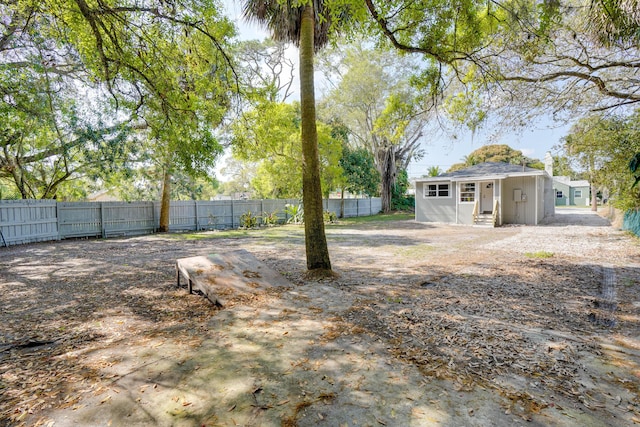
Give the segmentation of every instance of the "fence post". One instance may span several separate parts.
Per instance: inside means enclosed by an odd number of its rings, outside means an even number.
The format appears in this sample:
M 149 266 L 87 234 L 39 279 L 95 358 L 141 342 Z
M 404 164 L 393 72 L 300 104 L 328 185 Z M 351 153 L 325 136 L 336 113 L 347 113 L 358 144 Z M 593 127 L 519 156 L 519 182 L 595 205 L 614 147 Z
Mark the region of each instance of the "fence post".
M 199 223 L 198 208 L 198 204 L 197 200 L 194 200 L 195 210 L 195 231 L 199 231 Z
M 231 229 L 233 229 L 235 228 L 234 213 L 234 199 L 232 199 L 231 202 Z
M 56 220 L 58 235 L 58 240 L 62 240 L 61 230 L 60 223 L 60 219 L 59 210 L 58 205 L 59 207 L 59 202 L 56 201 L 56 210 L 55 214 L 56 216 Z M 0 223 L 1 221 L 1 212 L 0 214 Z M 0 235 L 1 233 L 1 224 L 0 226 Z
M 373 198 L 369 197 L 369 216 L 373 215 L 372 208 L 372 199 Z
M 155 206 L 155 202 L 153 201 L 151 201 L 151 207 L 152 215 L 151 213 L 152 219 L 152 234 L 156 232 L 156 223 Z
M 104 217 L 104 208 L 103 206 L 104 202 L 100 202 L 100 222 L 101 232 L 102 238 L 106 238 L 105 218 Z

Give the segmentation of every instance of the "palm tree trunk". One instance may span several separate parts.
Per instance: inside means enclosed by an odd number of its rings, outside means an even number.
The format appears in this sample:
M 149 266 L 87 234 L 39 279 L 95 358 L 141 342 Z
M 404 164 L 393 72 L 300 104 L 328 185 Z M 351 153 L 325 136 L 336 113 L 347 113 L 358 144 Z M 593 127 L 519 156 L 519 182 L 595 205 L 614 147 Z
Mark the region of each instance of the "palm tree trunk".
M 307 266 L 308 270 L 331 270 L 331 266 L 324 228 L 321 184 L 317 138 L 314 84 L 314 31 L 315 15 L 314 17 L 313 1 L 310 5 L 304 6 L 301 22 L 299 55 L 300 59 L 300 84 L 302 147 L 303 161 L 303 198 L 305 225 L 305 237 Z

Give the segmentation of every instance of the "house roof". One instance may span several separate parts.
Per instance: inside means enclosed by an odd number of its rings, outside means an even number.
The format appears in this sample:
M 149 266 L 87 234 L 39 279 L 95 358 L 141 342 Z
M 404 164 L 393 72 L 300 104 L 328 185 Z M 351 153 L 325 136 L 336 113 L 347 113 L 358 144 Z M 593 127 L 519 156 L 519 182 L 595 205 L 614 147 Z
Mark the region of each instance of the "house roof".
M 435 177 L 420 178 L 415 181 L 441 181 L 444 179 L 455 181 L 475 180 L 479 178 L 486 179 L 502 179 L 514 176 L 538 176 L 546 175 L 545 171 L 528 167 L 499 162 L 485 162 L 460 170 L 439 175 Z
M 557 182 L 561 183 L 570 187 L 590 187 L 590 185 L 589 181 L 585 180 L 579 180 L 573 181 L 570 177 L 566 176 L 554 176 L 553 179 L 556 183 Z

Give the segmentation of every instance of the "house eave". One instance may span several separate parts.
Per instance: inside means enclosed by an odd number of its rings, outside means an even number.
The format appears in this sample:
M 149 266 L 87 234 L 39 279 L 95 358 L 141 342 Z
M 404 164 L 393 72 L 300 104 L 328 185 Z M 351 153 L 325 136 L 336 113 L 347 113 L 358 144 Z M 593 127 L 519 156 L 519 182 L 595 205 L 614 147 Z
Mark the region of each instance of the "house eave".
M 418 178 L 414 180 L 415 183 L 428 182 L 471 182 L 480 181 L 501 180 L 513 177 L 540 176 L 549 176 L 545 171 L 540 170 L 538 171 L 532 171 L 516 172 L 505 174 L 484 175 L 468 176 L 450 177 L 442 176 L 436 177 Z

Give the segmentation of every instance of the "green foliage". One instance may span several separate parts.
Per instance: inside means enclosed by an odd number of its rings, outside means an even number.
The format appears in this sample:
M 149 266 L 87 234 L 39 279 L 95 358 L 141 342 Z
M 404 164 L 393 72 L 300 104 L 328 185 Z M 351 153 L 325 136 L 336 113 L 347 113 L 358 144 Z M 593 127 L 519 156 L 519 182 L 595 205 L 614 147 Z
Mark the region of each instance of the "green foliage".
M 427 176 L 431 177 L 435 177 L 440 175 L 442 172 L 441 168 L 438 166 L 432 166 L 428 168 L 427 172 Z
M 413 210 L 415 207 L 415 197 L 406 195 L 407 190 L 409 187 L 408 173 L 404 169 L 398 171 L 398 175 L 396 179 L 396 184 L 393 186 L 391 204 L 392 210 L 398 210 L 402 211 Z
M 248 229 L 255 228 L 258 226 L 258 217 L 250 211 L 247 211 L 240 216 L 240 227 Z
M 571 165 L 571 160 L 569 157 L 562 155 L 553 156 L 553 170 L 554 176 L 566 176 L 574 178 L 578 175 L 573 169 Z
M 259 103 L 254 109 L 244 113 L 241 119 L 232 124 L 233 137 L 232 142 L 232 153 L 238 160 L 256 163 L 255 176 L 250 183 L 259 198 L 298 198 L 302 196 L 302 154 L 300 142 L 300 103 L 291 104 L 268 102 Z M 331 127 L 321 123 L 317 125 L 321 180 L 323 191 L 326 195 L 341 178 L 341 169 L 339 163 L 342 151 L 339 139 L 333 136 Z
M 266 226 L 272 226 L 277 224 L 279 219 L 277 214 L 277 210 L 272 212 L 263 212 L 262 217 L 262 223 Z
M 365 194 L 370 197 L 376 196 L 379 191 L 380 174 L 375 166 L 374 158 L 370 151 L 364 148 L 359 148 L 351 149 L 348 145 L 344 144 L 342 148 L 342 157 L 339 163 L 343 170 L 344 182 L 343 189 L 354 194 Z
M 550 258 L 554 256 L 554 252 L 542 251 L 538 251 L 536 252 L 526 252 L 525 255 L 528 258 L 543 259 Z
M 70 0 L 44 0 L 39 2 L 25 1 L 10 2 L 2 7 L 3 20 L 0 26 L 3 36 L 0 53 L 4 59 L 0 67 L 0 91 L 5 95 L 0 101 L 0 145 L 8 148 L 4 156 L 21 167 L 12 171 L 0 170 L 0 177 L 10 176 L 23 197 L 78 197 L 88 192 L 82 186 L 92 181 L 108 180 L 116 176 L 129 179 L 127 168 L 155 160 L 162 166 L 169 164 L 189 174 L 201 174 L 212 165 L 221 148 L 210 130 L 220 122 L 229 105 L 229 94 L 232 88 L 231 68 L 224 50 L 233 34 L 233 25 L 219 13 L 219 4 L 205 0 L 195 0 L 158 8 L 120 0 L 105 2 L 89 2 Z M 132 139 L 133 131 L 144 132 L 142 139 L 151 142 L 145 146 Z
M 453 164 L 447 169 L 447 173 L 453 172 L 464 169 L 468 167 L 466 163 L 457 163 Z
M 293 205 L 295 204 L 285 204 L 285 213 L 288 219 L 287 218 L 287 223 L 300 224 L 304 222 L 304 215 L 303 208 L 301 204 Z
M 463 158 L 463 163 L 456 163 L 449 168 L 446 172 L 452 172 L 463 169 L 468 167 L 486 162 L 492 162 L 516 164 L 524 164 L 528 167 L 539 169 L 544 169 L 544 163 L 537 159 L 530 159 L 523 155 L 520 150 L 515 150 L 504 144 L 495 144 L 493 145 L 485 145 L 475 150 Z
M 337 214 L 335 212 L 331 211 L 325 210 L 323 214 L 324 222 L 327 223 L 336 223 L 338 220 Z
M 632 156 L 631 160 L 629 162 L 629 169 L 632 173 L 634 178 L 634 182 L 632 186 L 632 190 L 640 181 L 640 153 L 636 153 L 636 154 Z
M 519 150 L 515 150 L 504 144 L 495 144 L 493 145 L 486 145 L 479 148 L 470 153 L 468 157 L 473 158 L 476 164 L 487 162 L 496 162 L 520 164 L 523 156 L 522 152 Z
M 589 181 L 600 190 L 608 190 L 610 203 L 622 210 L 634 209 L 640 206 L 640 189 L 636 184 L 637 172 L 632 169 L 636 164 L 637 155 L 640 151 L 640 110 L 629 116 L 597 115 L 584 118 L 576 123 L 564 140 L 564 147 L 568 157 L 575 161 L 579 167 L 587 173 Z

